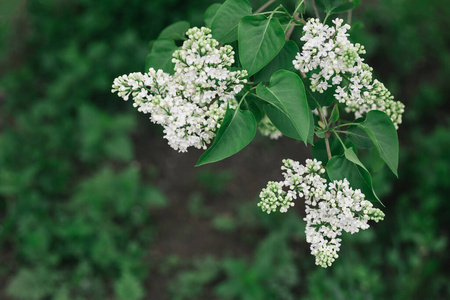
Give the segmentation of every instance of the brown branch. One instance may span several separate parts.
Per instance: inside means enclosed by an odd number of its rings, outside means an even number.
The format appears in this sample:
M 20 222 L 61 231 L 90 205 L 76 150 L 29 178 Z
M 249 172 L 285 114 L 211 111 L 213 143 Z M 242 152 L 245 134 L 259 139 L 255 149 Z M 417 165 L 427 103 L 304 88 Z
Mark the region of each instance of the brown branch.
M 270 0 L 268 1 L 258 9 L 253 13 L 256 14 L 257 14 L 262 12 L 269 6 L 277 0 Z
M 328 138 L 330 137 L 330 133 L 329 132 L 325 132 L 324 136 L 325 140 L 325 143 L 327 152 L 328 160 L 330 160 L 332 156 L 331 153 L 329 142 Z M 319 116 L 322 122 L 326 127 L 324 128 L 328 128 L 326 124 L 326 121 L 323 114 L 322 109 L 321 107 L 318 107 L 317 110 L 319 114 Z
M 320 16 L 315 3 L 315 0 L 311 0 L 312 5 L 314 12 L 316 18 L 319 19 L 320 19 Z
M 354 10 L 350 10 L 349 12 L 348 10 L 347 17 L 347 24 L 350 24 L 352 19 L 352 11 Z M 352 2 L 352 0 L 349 0 L 349 2 Z
M 328 160 L 330 160 L 332 156 L 331 157 L 331 152 L 328 137 L 329 139 L 330 134 L 329 132 L 325 132 L 325 143 L 327 152 Z
M 295 23 L 293 20 L 290 28 L 289 26 L 289 28 L 285 35 L 286 36 L 286 40 L 289 40 L 291 35 L 292 35 L 293 31 L 295 27 Z M 297 19 L 299 19 L 299 14 L 298 12 L 294 14 L 294 18 Z

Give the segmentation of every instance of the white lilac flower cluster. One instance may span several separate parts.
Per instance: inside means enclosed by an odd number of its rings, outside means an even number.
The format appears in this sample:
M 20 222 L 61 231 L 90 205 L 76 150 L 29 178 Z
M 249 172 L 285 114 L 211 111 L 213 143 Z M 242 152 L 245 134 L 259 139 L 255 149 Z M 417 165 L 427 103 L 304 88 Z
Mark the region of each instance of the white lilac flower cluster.
M 343 19 L 333 19 L 334 26 L 323 25 L 318 19 L 310 19 L 303 28 L 305 34 L 300 40 L 305 42 L 301 51 L 293 62 L 295 68 L 304 73 L 314 71 L 310 76 L 311 90 L 322 93 L 329 88 L 336 87 L 334 96 L 341 103 L 345 103 L 347 112 L 354 112 L 357 118 L 371 110 L 379 110 L 385 112 L 392 120 L 396 128 L 401 124 L 404 105 L 400 102 L 394 100 L 391 94 L 381 82 L 373 79 L 371 67 L 364 62 L 360 55 L 365 53 L 364 46 L 357 43 L 353 45 L 349 40 L 347 31 L 351 27 L 347 24 L 343 25 Z
M 306 241 L 311 244 L 311 254 L 316 257 L 316 264 L 325 267 L 331 266 L 337 257 L 341 242 L 340 237 L 343 231 L 353 234 L 361 230 L 369 228 L 368 221 L 373 219 L 376 223 L 384 218 L 384 213 L 380 210 L 373 207 L 372 203 L 368 201 L 359 189 L 353 190 L 346 179 L 329 182 L 323 177 L 325 170 L 320 161 L 307 159 L 305 166 L 290 159 L 285 159 L 282 166 L 284 181 L 276 182 L 269 182 L 266 188 L 261 191 L 260 195 L 261 201 L 257 204 L 264 211 L 268 213 L 276 211 L 285 212 L 294 205 L 294 201 L 297 197 L 305 199 L 306 213 Z
M 164 136 L 172 148 L 181 152 L 186 152 L 189 146 L 205 149 L 214 137 L 223 119 L 228 105 L 233 109 L 237 104 L 234 96 L 241 91 L 246 81 L 247 71 L 229 71 L 230 66 L 234 63 L 234 52 L 231 46 L 224 46 L 219 48 L 219 44 L 210 34 L 211 30 L 205 27 L 199 28 L 193 27 L 186 32 L 188 38 L 180 49 L 174 52 L 172 61 L 175 65 L 175 74 L 171 75 L 159 70 L 149 69 L 148 73 L 133 73 L 115 78 L 112 88 L 112 92 L 117 92 L 124 100 L 128 100 L 131 94 L 134 100 L 134 106 L 141 112 L 150 114 L 150 121 L 162 125 L 164 129 Z
M 260 133 L 264 136 L 268 136 L 271 139 L 277 140 L 279 138 L 283 135 L 275 126 L 270 120 L 267 116 L 264 116 L 258 125 L 258 129 Z

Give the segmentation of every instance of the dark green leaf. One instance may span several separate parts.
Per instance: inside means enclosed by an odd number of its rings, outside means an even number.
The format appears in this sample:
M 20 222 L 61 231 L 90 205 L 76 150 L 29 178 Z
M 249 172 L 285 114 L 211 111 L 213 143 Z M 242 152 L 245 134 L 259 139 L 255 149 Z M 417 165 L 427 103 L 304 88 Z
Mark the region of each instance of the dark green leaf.
M 175 40 L 186 40 L 186 34 L 185 36 L 186 31 L 190 28 L 190 24 L 188 22 L 184 21 L 179 21 L 163 29 L 158 37 L 158 39 L 163 39 L 165 38 Z
M 304 14 L 305 14 L 306 9 L 306 5 L 305 0 L 297 0 L 294 12 L 293 13 L 294 15 L 297 11 L 298 12 L 303 15 Z
M 306 77 L 303 81 L 305 88 L 309 106 L 313 109 L 319 107 L 330 106 L 333 102 L 335 99 L 334 95 L 335 91 L 335 87 L 329 88 L 325 91 L 322 93 L 316 92 L 312 92 L 310 88 L 310 80 Z
M 237 32 L 238 30 L 238 24 L 242 17 L 250 15 L 252 10 L 251 6 L 247 0 L 226 0 L 217 11 L 213 19 L 211 24 L 212 34 L 215 39 L 222 43 L 229 43 L 237 40 L 238 36 Z
M 276 107 L 272 105 L 268 104 L 264 104 L 263 109 L 265 113 L 276 128 L 281 131 L 284 135 L 297 140 L 303 140 L 295 127 L 293 123 L 287 115 Z
M 347 148 L 344 153 L 344 156 L 350 161 L 364 169 L 364 170 L 368 172 L 368 171 L 365 166 L 361 163 L 356 154 L 353 148 Z
M 333 156 L 328 162 L 326 167 L 328 176 L 329 176 L 330 180 L 340 180 L 347 179 L 353 189 L 360 189 L 367 199 L 373 201 L 377 200 L 382 204 L 376 195 L 373 186 L 372 179 L 369 172 L 367 170 L 357 157 L 352 148 L 347 148 L 344 153 L 344 156 Z
M 272 74 L 281 69 L 289 70 L 290 71 L 294 71 L 294 67 L 292 62 L 299 51 L 297 44 L 293 41 L 286 41 L 285 45 L 275 58 L 267 65 L 260 71 L 254 75 L 254 82 L 269 82 L 270 78 Z
M 242 68 L 248 71 L 248 75 L 251 76 L 260 70 L 270 62 L 280 51 L 283 47 L 285 42 L 285 37 L 283 29 L 277 18 L 268 18 L 263 15 L 253 15 L 244 17 L 243 17 L 239 23 L 238 35 L 239 49 L 239 56 Z
M 375 146 L 379 151 L 380 155 L 394 174 L 398 177 L 397 168 L 398 170 L 399 146 L 397 132 L 390 118 L 383 112 L 375 110 L 367 112 L 366 120 L 362 122 L 357 126 L 361 129 L 364 130 L 367 135 L 372 141 Z
M 310 120 L 310 113 L 303 84 L 299 77 L 295 73 L 284 70 L 280 70 L 272 75 L 269 86 L 267 87 L 261 84 L 257 86 L 257 96 L 272 105 L 272 107 L 265 106 L 264 110 L 271 121 L 281 132 L 287 136 L 304 141 L 306 145 L 309 134 Z
M 152 67 L 156 70 L 161 69 L 165 72 L 172 74 L 174 73 L 174 63 L 172 63 L 172 55 L 174 51 L 178 48 L 173 40 L 169 39 L 159 39 L 154 42 L 151 53 L 147 56 L 146 61 L 146 70 Z
M 222 160 L 237 153 L 250 143 L 256 134 L 257 124 L 252 112 L 238 108 L 234 109 L 228 108 L 221 126 L 218 131 L 213 143 L 209 149 L 203 153 L 196 165 L 198 166 Z
M 363 129 L 358 126 L 351 126 L 345 132 L 352 143 L 359 149 L 369 149 L 374 147 L 374 144 L 371 139 Z M 361 120 L 355 120 L 354 123 L 363 121 L 363 119 L 359 119 Z
M 372 148 L 369 152 L 367 164 L 370 166 L 370 170 L 373 172 L 377 172 L 381 170 L 385 165 L 385 163 L 383 159 L 381 158 L 380 154 L 376 148 Z
M 288 26 L 289 28 L 291 24 L 292 25 L 291 19 L 289 17 L 285 16 L 279 16 L 281 17 L 277 17 L 278 21 L 279 21 L 281 26 L 282 26 L 284 32 L 286 32 L 288 28 Z
M 353 9 L 354 7 L 355 9 L 355 4 L 352 2 L 347 2 L 335 8 L 331 11 L 331 14 L 335 14 L 345 12 Z
M 356 7 L 356 6 L 353 2 L 349 2 L 342 0 L 317 0 L 316 2 L 317 6 L 318 6 L 323 9 L 325 13 L 330 14 L 328 15 L 344 12 L 350 10 Z
M 206 11 L 204 17 L 206 27 L 209 27 L 210 29 L 213 20 L 217 12 L 221 6 L 221 4 L 219 3 L 215 3 L 211 5 L 210 5 Z
M 244 103 L 245 110 L 246 109 L 250 110 L 253 114 L 257 123 L 259 123 L 263 117 L 264 114 L 260 105 L 261 101 L 260 99 L 253 94 L 251 93 L 246 96 Z

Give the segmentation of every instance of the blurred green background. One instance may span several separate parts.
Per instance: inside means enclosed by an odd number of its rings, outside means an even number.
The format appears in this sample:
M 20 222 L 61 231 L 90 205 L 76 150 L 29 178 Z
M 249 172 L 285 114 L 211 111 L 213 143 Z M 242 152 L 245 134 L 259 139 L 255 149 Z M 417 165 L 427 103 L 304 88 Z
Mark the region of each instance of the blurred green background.
M 450 261 L 448 251 L 450 220 L 450 125 L 449 108 L 450 83 L 450 7 L 447 0 L 365 0 L 354 13 L 352 39 L 367 46 L 366 58 L 378 77 L 407 108 L 400 129 L 400 179 L 394 178 L 384 166 L 374 173 L 375 188 L 386 205 L 384 221 L 354 236 L 345 235 L 339 259 L 328 270 L 315 266 L 304 236 L 301 206 L 283 215 L 265 215 L 256 206 L 259 192 L 269 180 L 278 180 L 281 176 L 280 165 L 283 158 L 303 160 L 311 153 L 300 144 L 286 138 L 274 143 L 259 136 L 239 154 L 215 165 L 198 168 L 193 167 L 201 152 L 192 150 L 185 154 L 175 153 L 162 138 L 161 129 L 109 91 L 113 78 L 126 73 L 143 70 L 150 43 L 165 26 L 182 19 L 200 27 L 203 22 L 203 12 L 212 2 L 208 0 L 35 0 L 31 1 L 1 0 L 0 8 L 0 299 L 51 300 L 80 299 L 245 299 L 450 299 Z M 249 1 L 257 8 L 265 1 Z M 279 1 L 290 7 L 294 1 Z

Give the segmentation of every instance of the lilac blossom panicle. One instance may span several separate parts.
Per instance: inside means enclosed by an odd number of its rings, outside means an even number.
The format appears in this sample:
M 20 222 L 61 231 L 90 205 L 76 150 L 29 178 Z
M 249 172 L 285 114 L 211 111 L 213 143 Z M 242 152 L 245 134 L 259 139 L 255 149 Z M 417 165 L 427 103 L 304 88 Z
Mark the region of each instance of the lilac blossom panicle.
M 205 149 L 215 136 L 218 129 L 224 117 L 227 107 L 234 108 L 238 105 L 234 96 L 241 91 L 246 81 L 247 71 L 230 71 L 230 67 L 234 62 L 234 50 L 228 45 L 219 48 L 219 42 L 212 38 L 210 29 L 204 27 L 200 28 L 194 27 L 187 31 L 188 40 L 183 43 L 182 47 L 174 52 L 172 61 L 175 65 L 175 74 L 171 75 L 160 70 L 149 69 L 147 73 L 133 73 L 115 78 L 112 88 L 113 93 L 117 92 L 126 102 L 131 96 L 134 101 L 134 105 L 139 111 L 150 115 L 150 120 L 154 123 L 162 125 L 164 129 L 164 136 L 172 148 L 185 153 L 190 146 L 200 149 Z
M 334 26 L 323 24 L 317 19 L 310 19 L 303 28 L 304 34 L 300 40 L 305 43 L 293 62 L 295 68 L 304 73 L 309 73 L 311 90 L 321 93 L 330 88 L 335 89 L 334 97 L 341 103 L 345 103 L 347 112 L 354 112 L 357 119 L 372 110 L 379 110 L 385 112 L 391 119 L 396 129 L 402 121 L 402 116 L 405 107 L 403 103 L 395 100 L 383 83 L 373 78 L 371 67 L 365 63 L 361 55 L 366 53 L 363 45 L 352 43 L 348 40 L 350 25 L 344 24 L 342 19 L 336 19 L 332 21 Z
M 368 220 L 378 222 L 384 218 L 384 213 L 379 209 L 373 207 L 372 203 L 365 199 L 365 195 L 358 189 L 352 189 L 346 179 L 329 182 L 324 178 L 325 170 L 320 161 L 307 159 L 305 165 L 290 159 L 284 159 L 282 168 L 284 180 L 279 182 L 269 182 L 266 188 L 261 191 L 258 205 L 261 209 L 269 214 L 278 210 L 283 213 L 287 212 L 290 207 L 294 206 L 294 200 L 301 198 L 305 199 L 306 213 L 306 230 L 306 240 L 310 245 L 311 254 L 315 256 L 317 265 L 324 267 L 331 266 L 337 257 L 342 241 L 340 237 L 343 231 L 353 233 L 369 228 Z

